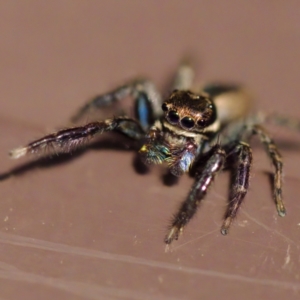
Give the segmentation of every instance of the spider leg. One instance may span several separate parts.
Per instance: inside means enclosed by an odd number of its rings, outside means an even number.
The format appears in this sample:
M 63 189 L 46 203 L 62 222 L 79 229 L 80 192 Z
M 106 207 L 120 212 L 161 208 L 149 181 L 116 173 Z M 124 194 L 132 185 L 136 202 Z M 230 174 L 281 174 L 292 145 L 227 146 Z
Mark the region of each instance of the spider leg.
M 259 125 L 253 125 L 252 130 L 252 134 L 256 134 L 259 136 L 260 140 L 264 145 L 267 152 L 272 162 L 275 169 L 274 180 L 274 198 L 279 216 L 283 217 L 287 213 L 283 203 L 282 196 L 282 176 L 283 178 L 282 172 L 283 164 L 282 157 L 276 145 L 269 135 L 263 127 Z
M 120 132 L 133 139 L 138 140 L 142 138 L 145 134 L 139 123 L 135 120 L 125 117 L 116 117 L 118 118 L 109 119 L 102 121 L 89 123 L 83 126 L 76 127 L 65 129 L 43 137 L 30 143 L 25 146 L 14 149 L 10 153 L 11 158 L 16 159 L 30 153 L 33 154 L 37 154 L 44 150 L 56 153 L 57 152 L 71 152 L 75 148 L 85 143 L 96 135 L 115 130 Z
M 249 185 L 249 181 L 250 169 L 252 161 L 252 151 L 249 145 L 243 142 L 240 142 L 234 146 L 228 155 L 229 160 L 234 159 L 234 168 L 232 172 L 231 187 L 229 197 L 229 205 L 227 211 L 225 215 L 225 219 L 221 229 L 221 234 L 226 235 L 231 224 L 236 215 L 239 208 L 246 195 Z
M 165 236 L 165 243 L 169 244 L 175 239 L 177 240 L 179 235 L 182 231 L 184 227 L 190 220 L 194 216 L 201 201 L 205 196 L 209 187 L 213 181 L 216 175 L 223 167 L 226 157 L 226 153 L 218 144 L 211 149 L 211 155 L 208 159 L 205 165 L 200 174 L 196 175 L 196 180 L 192 187 L 190 192 L 186 200 L 182 204 L 177 214 L 175 215 L 171 224 L 169 233 Z
M 175 74 L 174 79 L 173 77 L 172 88 L 174 90 L 190 90 L 192 87 L 195 76 L 195 71 L 191 63 L 188 59 L 184 59 L 179 65 Z
M 272 113 L 274 114 L 265 115 L 261 114 L 259 117 L 264 121 L 275 124 L 275 125 L 287 128 L 294 131 L 300 131 L 300 123 L 299 119 L 294 118 L 289 116 L 279 115 L 281 114 Z
M 135 116 L 140 122 L 143 128 L 146 129 L 153 124 L 155 118 L 161 114 L 161 97 L 156 89 L 154 84 L 150 81 L 145 79 L 137 79 L 131 81 L 126 84 L 115 89 L 109 92 L 95 97 L 81 108 L 79 110 L 72 118 L 72 122 L 77 122 L 87 115 L 92 111 L 101 109 L 102 108 L 110 106 L 113 104 L 121 101 L 127 97 L 131 96 L 134 100 L 134 112 Z

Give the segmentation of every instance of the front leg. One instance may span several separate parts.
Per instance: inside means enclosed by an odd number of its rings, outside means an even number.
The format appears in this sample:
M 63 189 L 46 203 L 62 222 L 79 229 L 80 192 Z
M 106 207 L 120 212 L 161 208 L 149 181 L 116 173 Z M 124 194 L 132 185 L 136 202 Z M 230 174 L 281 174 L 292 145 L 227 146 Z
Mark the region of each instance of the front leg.
M 206 164 L 199 175 L 196 175 L 196 180 L 191 189 L 191 191 L 186 199 L 181 206 L 178 213 L 175 216 L 172 222 L 171 227 L 169 232 L 165 238 L 165 243 L 169 244 L 175 239 L 177 240 L 179 235 L 182 231 L 184 227 L 190 220 L 194 216 L 201 201 L 205 196 L 209 187 L 213 181 L 217 173 L 223 168 L 226 158 L 226 154 L 224 150 L 218 145 L 211 149 L 211 155 Z
M 24 146 L 15 149 L 10 152 L 10 155 L 14 160 L 27 154 L 38 154 L 44 151 L 52 153 L 63 152 L 70 152 L 79 146 L 86 143 L 96 135 L 111 131 L 118 131 L 133 139 L 138 140 L 144 136 L 144 132 L 138 122 L 132 119 L 125 117 L 117 117 L 119 118 L 108 119 L 104 121 L 89 123 L 83 126 L 76 127 L 65 129 L 49 135 L 47 135 Z
M 134 113 L 135 117 L 140 123 L 143 128 L 146 129 L 153 124 L 155 118 L 161 114 L 161 97 L 154 84 L 150 81 L 146 79 L 135 79 L 111 91 L 95 97 L 89 102 L 84 105 L 72 118 L 72 122 L 76 123 L 86 117 L 92 112 L 112 105 L 119 102 L 128 97 L 132 97 L 134 101 Z

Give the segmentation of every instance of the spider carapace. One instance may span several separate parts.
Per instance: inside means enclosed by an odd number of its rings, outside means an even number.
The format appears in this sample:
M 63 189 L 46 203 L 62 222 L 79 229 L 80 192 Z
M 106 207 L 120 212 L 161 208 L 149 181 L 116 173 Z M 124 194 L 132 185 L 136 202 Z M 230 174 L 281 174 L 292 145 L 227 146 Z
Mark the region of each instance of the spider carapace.
M 236 215 L 240 206 L 246 195 L 249 185 L 249 178 L 252 159 L 252 152 L 249 144 L 253 135 L 258 135 L 274 167 L 274 198 L 279 216 L 285 216 L 285 209 L 282 199 L 282 158 L 274 142 L 262 126 L 264 122 L 272 120 L 281 125 L 289 126 L 289 120 L 279 116 L 259 114 L 253 113 L 249 94 L 241 87 L 237 85 L 217 84 L 208 84 L 197 90 L 193 88 L 194 71 L 189 63 L 183 62 L 178 68 L 169 94 L 164 101 L 152 82 L 146 79 L 133 80 L 109 92 L 96 97 L 82 107 L 72 119 L 74 123 L 106 107 L 111 107 L 116 105 L 126 98 L 131 97 L 133 101 L 133 116 L 125 115 L 122 112 L 111 118 L 61 130 L 34 141 L 23 147 L 16 148 L 10 152 L 11 158 L 18 158 L 27 154 L 38 154 L 46 150 L 48 154 L 61 151 L 70 152 L 77 146 L 85 143 L 94 137 L 104 132 L 115 131 L 119 132 L 133 140 L 137 140 L 139 145 L 138 152 L 142 162 L 146 165 L 166 163 L 170 174 L 178 177 L 185 173 L 193 174 L 195 180 L 186 198 L 173 218 L 168 232 L 164 241 L 168 245 L 179 236 L 185 226 L 194 215 L 200 203 L 204 198 L 216 175 L 225 168 L 231 170 L 232 176 L 228 205 L 221 230 L 222 234 L 227 234 L 230 226 Z

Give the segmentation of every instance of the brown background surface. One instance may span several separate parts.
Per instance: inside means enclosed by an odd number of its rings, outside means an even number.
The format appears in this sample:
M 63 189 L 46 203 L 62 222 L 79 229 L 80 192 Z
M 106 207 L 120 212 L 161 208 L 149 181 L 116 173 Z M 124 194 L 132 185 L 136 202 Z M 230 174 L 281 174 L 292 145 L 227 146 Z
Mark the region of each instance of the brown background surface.
M 219 231 L 226 203 L 228 174 L 224 173 L 218 179 L 194 220 L 189 225 L 180 239 L 166 254 L 163 239 L 170 218 L 186 195 L 193 181 L 185 176 L 176 187 L 163 186 L 161 168 L 154 168 L 150 174 L 143 176 L 136 173 L 132 167 L 132 152 L 106 149 L 93 149 L 47 164 L 27 164 L 28 160 L 10 161 L 6 154 L 9 150 L 64 124 L 79 106 L 92 96 L 105 91 L 136 75 L 147 74 L 162 89 L 182 56 L 190 52 L 197 57 L 198 81 L 216 79 L 243 82 L 256 94 L 257 106 L 263 110 L 280 111 L 300 118 L 299 106 L 300 52 L 300 1 L 115 1 L 20 1 L 0 1 L 0 106 L 1 191 L 0 212 L 0 299 L 163 299 L 300 299 L 300 191 L 299 158 L 300 137 L 296 134 L 286 134 L 284 130 L 272 130 L 282 149 L 285 160 L 285 197 L 288 214 L 285 218 L 278 218 L 272 199 L 267 171 L 271 170 L 270 164 L 260 147 L 255 149 L 250 192 L 228 237 L 222 237 Z M 17 168 L 12 176 L 5 176 L 12 168 Z

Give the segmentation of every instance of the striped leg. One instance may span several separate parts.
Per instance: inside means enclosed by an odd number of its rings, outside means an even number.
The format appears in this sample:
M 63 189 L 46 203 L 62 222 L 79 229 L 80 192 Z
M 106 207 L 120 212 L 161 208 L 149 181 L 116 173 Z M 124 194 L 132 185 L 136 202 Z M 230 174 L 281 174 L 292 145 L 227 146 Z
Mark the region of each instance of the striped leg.
M 184 227 L 190 220 L 195 214 L 200 203 L 206 195 L 208 189 L 216 175 L 223 167 L 226 158 L 226 154 L 224 150 L 217 144 L 212 150 L 211 157 L 207 161 L 205 166 L 200 174 L 196 176 L 196 180 L 187 198 L 180 207 L 179 212 L 175 215 L 173 220 L 171 224 L 169 233 L 165 236 L 165 243 L 170 244 L 174 239 L 177 240 L 179 235 L 183 230 Z
M 272 123 L 278 126 L 284 127 L 293 131 L 299 132 L 300 130 L 300 120 L 296 118 L 279 114 L 275 114 L 275 113 L 267 115 L 261 114 L 260 118 L 261 116 L 262 121 L 269 122 L 267 123 Z
M 115 89 L 109 92 L 95 97 L 81 108 L 79 110 L 71 119 L 72 122 L 76 123 L 89 115 L 93 111 L 94 111 L 108 107 L 128 97 L 132 97 L 134 101 L 134 110 L 135 116 L 140 122 L 143 128 L 146 129 L 150 127 L 154 121 L 155 118 L 161 114 L 161 97 L 157 90 L 155 86 L 151 81 L 144 79 L 137 79 L 131 81 L 126 84 Z
M 40 139 L 34 141 L 25 146 L 14 149 L 10 153 L 11 158 L 17 159 L 28 154 L 38 154 L 44 151 L 51 153 L 64 152 L 70 152 L 79 146 L 85 143 L 98 134 L 105 132 L 116 130 L 124 134 L 133 139 L 139 139 L 144 136 L 144 132 L 137 121 L 124 117 L 120 117 L 112 119 L 108 119 L 104 121 L 88 123 L 84 126 L 75 127 L 58 131 L 58 132 L 45 136 Z
M 249 185 L 249 181 L 250 169 L 252 161 L 252 152 L 250 146 L 245 143 L 241 142 L 235 146 L 233 150 L 229 155 L 229 159 L 231 159 L 230 155 L 234 161 L 234 167 L 232 175 L 232 180 L 229 197 L 229 205 L 226 213 L 224 222 L 221 229 L 221 234 L 226 235 L 233 220 L 236 216 L 238 210 L 247 193 Z
M 254 125 L 252 130 L 253 134 L 257 134 L 259 136 L 260 140 L 264 145 L 267 152 L 272 162 L 275 169 L 274 178 L 274 198 L 279 216 L 283 217 L 286 213 L 286 210 L 283 203 L 282 196 L 282 168 L 283 166 L 282 157 L 277 147 L 274 142 L 264 128 L 259 125 Z

